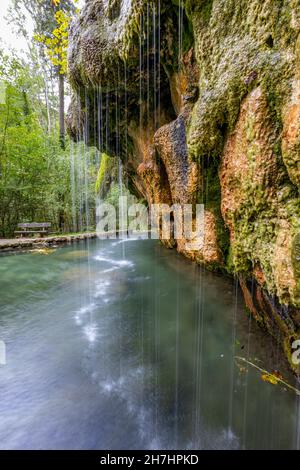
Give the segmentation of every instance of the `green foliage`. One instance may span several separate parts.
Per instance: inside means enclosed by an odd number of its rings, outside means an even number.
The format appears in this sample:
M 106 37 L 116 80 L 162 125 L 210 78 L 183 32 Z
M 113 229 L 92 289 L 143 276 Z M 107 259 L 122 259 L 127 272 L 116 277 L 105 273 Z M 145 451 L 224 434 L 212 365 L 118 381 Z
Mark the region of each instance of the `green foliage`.
M 78 231 L 91 230 L 95 229 L 96 196 L 95 193 L 95 184 L 97 177 L 99 162 L 99 151 L 94 147 L 87 147 L 82 141 L 76 144 L 72 144 L 71 153 L 71 185 L 67 190 L 72 193 L 72 231 Z
M 95 152 L 91 152 L 89 172 L 87 179 L 90 184 L 82 183 L 87 155 L 79 145 L 76 146 L 77 154 L 75 173 L 80 175 L 76 179 L 79 202 L 74 204 L 72 200 L 69 144 L 67 141 L 66 150 L 62 150 L 57 135 L 58 120 L 56 115 L 56 123 L 51 132 L 47 131 L 46 106 L 42 99 L 44 84 L 29 65 L 18 59 L 9 56 L 0 51 L 1 60 L 0 75 L 1 86 L 4 90 L 0 106 L 0 236 L 11 237 L 18 223 L 25 222 L 51 222 L 53 230 L 65 231 L 73 229 L 73 216 L 74 210 L 76 219 L 81 221 L 80 227 L 85 223 L 85 219 L 77 214 L 86 210 L 86 201 L 89 201 L 89 211 L 93 213 L 94 188 L 96 173 Z M 93 217 L 89 217 L 89 222 L 94 223 Z
M 111 157 L 105 153 L 102 153 L 100 165 L 96 181 L 95 188 L 96 193 L 101 195 L 102 197 L 107 189 L 107 184 L 106 183 L 110 184 L 112 176 L 116 176 L 116 165 L 117 159 Z
M 16 224 L 23 221 L 46 220 L 50 217 L 53 221 L 53 215 L 49 213 L 50 200 L 57 199 L 57 194 L 63 183 L 62 178 L 58 177 L 59 173 L 64 174 L 65 168 L 65 162 L 58 150 L 55 140 L 52 136 L 46 135 L 38 120 L 37 112 L 32 111 L 27 99 L 27 94 L 14 86 L 7 84 L 5 104 L 0 104 L 0 198 L 1 202 L 0 209 L 0 230 L 1 236 L 11 236 Z
M 122 196 L 127 196 L 127 203 L 128 207 L 133 204 L 137 203 L 138 201 L 129 191 L 123 183 L 121 188 L 119 184 L 115 182 L 111 184 L 109 191 L 105 198 L 105 202 L 111 204 L 117 208 L 119 207 L 119 197 Z

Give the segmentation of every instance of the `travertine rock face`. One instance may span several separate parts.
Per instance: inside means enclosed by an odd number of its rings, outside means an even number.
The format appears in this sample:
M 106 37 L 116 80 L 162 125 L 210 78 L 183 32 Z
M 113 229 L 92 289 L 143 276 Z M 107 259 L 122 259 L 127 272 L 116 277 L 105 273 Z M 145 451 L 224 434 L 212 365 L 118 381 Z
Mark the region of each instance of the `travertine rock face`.
M 283 109 L 283 121 L 282 144 L 282 156 L 290 178 L 294 185 L 300 189 L 300 163 L 299 159 L 300 151 L 300 80 L 296 79 L 292 84 L 292 92 L 290 97 Z
M 297 302 L 296 276 L 293 271 L 291 255 L 292 242 L 297 232 L 298 224 L 291 217 L 290 211 L 286 208 L 287 200 L 282 195 L 289 193 L 288 201 L 296 206 L 299 201 L 296 192 L 292 200 L 293 188 L 292 183 L 288 181 L 286 171 L 281 158 L 274 151 L 277 139 L 277 134 L 272 123 L 267 101 L 261 88 L 257 87 L 247 96 L 241 106 L 240 114 L 235 129 L 229 136 L 226 142 L 220 166 L 221 196 L 221 208 L 223 217 L 230 230 L 231 242 L 231 249 L 234 265 L 239 266 L 246 270 L 248 266 L 256 265 L 253 273 L 257 280 L 266 287 L 269 292 L 276 293 L 283 303 L 292 299 L 293 303 Z
M 92 145 L 97 145 L 109 154 L 121 157 L 131 190 L 150 203 L 185 204 L 205 203 L 205 234 L 203 247 L 197 251 L 188 250 L 183 240 L 169 242 L 185 255 L 211 268 L 225 270 L 239 277 L 249 311 L 274 335 L 280 336 L 287 358 L 291 357 L 291 344 L 300 334 L 300 67 L 300 0 L 239 0 L 181 0 L 182 10 L 176 0 L 88 0 L 79 20 L 72 26 L 69 52 L 70 74 L 74 95 L 68 119 L 69 130 L 74 139 L 84 138 Z
M 184 204 L 190 203 L 197 189 L 197 164 L 189 158 L 186 142 L 186 122 L 188 117 L 188 113 L 186 110 L 178 116 L 176 120 L 163 126 L 155 133 L 154 142 L 155 147 L 165 167 L 170 187 L 171 195 L 173 203 Z

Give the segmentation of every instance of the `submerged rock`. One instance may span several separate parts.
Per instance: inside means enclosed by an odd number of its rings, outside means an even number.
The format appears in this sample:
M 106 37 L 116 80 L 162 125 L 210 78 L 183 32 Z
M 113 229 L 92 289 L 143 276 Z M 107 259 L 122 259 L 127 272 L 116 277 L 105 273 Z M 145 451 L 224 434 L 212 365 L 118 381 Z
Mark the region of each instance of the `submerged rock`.
M 122 160 L 131 191 L 150 203 L 185 204 L 205 203 L 205 237 L 203 247 L 197 251 L 186 250 L 184 242 L 172 240 L 169 244 L 187 256 L 212 268 L 221 269 L 239 276 L 249 311 L 281 342 L 293 369 L 299 371 L 299 367 L 291 362 L 291 342 L 300 335 L 300 260 L 299 253 L 300 219 L 300 81 L 299 55 L 300 9 L 299 1 L 219 0 L 187 0 L 180 2 L 169 0 L 152 1 L 138 0 L 89 0 L 71 31 L 69 55 L 70 78 L 74 92 L 68 120 L 69 131 L 74 139 L 85 138 L 87 142 Z

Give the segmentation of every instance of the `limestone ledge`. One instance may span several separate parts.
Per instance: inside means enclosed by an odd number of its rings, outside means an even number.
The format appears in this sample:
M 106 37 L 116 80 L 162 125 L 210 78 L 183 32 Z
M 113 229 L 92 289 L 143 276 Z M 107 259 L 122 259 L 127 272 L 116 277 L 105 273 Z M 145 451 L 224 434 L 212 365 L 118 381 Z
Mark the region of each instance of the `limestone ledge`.
M 89 239 L 93 239 L 97 237 L 97 234 L 93 232 L 89 233 L 61 236 L 56 236 L 39 238 L 28 238 L 11 240 L 1 239 L 0 242 L 0 253 L 22 249 L 33 247 L 45 247 L 63 243 L 70 243 Z

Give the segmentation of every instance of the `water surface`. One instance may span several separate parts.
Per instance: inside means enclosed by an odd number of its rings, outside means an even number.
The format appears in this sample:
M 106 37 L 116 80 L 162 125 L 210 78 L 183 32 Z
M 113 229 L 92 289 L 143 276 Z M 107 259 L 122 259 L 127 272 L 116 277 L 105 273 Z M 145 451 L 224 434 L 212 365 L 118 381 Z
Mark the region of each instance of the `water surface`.
M 288 374 L 278 345 L 256 327 L 248 316 L 235 281 L 208 272 L 154 241 L 146 240 L 117 241 L 113 240 L 95 240 L 48 251 L 0 257 L 0 339 L 5 341 L 7 349 L 7 365 L 0 368 L 0 449 L 184 449 L 295 448 L 299 447 L 297 400 L 296 395 L 280 386 L 264 382 L 259 371 L 251 367 L 245 368 L 234 357 L 242 356 L 271 371 L 278 368 L 291 384 L 295 380 Z

